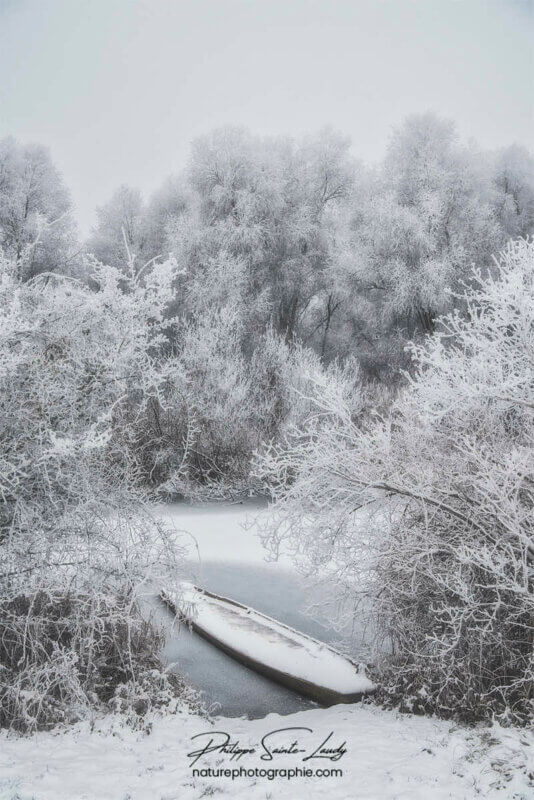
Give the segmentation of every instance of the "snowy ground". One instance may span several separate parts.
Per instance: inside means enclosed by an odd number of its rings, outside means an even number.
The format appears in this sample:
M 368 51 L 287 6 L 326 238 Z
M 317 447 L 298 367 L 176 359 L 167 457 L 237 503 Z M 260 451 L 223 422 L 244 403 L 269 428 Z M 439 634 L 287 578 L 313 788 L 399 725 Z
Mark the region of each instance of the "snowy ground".
M 106 718 L 90 733 L 85 723 L 68 732 L 40 734 L 23 740 L 0 735 L 0 800 L 197 800 L 208 797 L 237 800 L 325 800 L 430 800 L 488 798 L 532 800 L 534 784 L 528 785 L 527 771 L 534 771 L 534 741 L 532 735 L 493 727 L 485 737 L 479 732 L 456 728 L 445 722 L 387 712 L 368 706 L 337 706 L 328 710 L 318 709 L 283 717 L 272 715 L 258 721 L 218 718 L 212 723 L 187 713 L 155 721 L 150 735 L 131 731 Z M 269 752 L 275 749 L 270 743 L 296 740 L 310 755 L 332 730 L 331 749 L 347 750 L 337 761 L 311 759 L 303 763 L 301 754 L 273 756 L 273 761 L 261 760 L 261 740 L 266 734 L 289 726 L 310 728 L 313 732 L 276 733 L 265 741 Z M 214 731 L 226 733 L 243 748 L 255 747 L 257 752 L 243 755 L 239 760 L 219 751 L 201 756 L 193 768 L 188 753 L 203 749 L 212 737 L 216 745 L 221 739 Z M 207 769 L 241 770 L 264 770 L 264 776 L 208 777 Z M 287 779 L 282 771 L 295 769 L 324 770 L 327 774 Z M 210 736 L 191 741 L 191 737 L 210 731 Z M 269 770 L 279 770 L 277 777 L 269 781 Z M 330 770 L 342 770 L 342 774 L 328 775 Z

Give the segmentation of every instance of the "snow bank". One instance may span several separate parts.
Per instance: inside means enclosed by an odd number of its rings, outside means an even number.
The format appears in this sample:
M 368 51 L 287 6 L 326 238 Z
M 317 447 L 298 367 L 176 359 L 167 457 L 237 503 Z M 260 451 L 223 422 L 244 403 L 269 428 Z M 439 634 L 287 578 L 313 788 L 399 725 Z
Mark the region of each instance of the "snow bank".
M 486 732 L 451 727 L 450 723 L 419 717 L 411 717 L 362 705 L 307 711 L 284 717 L 273 715 L 254 721 L 218 718 L 212 723 L 188 713 L 155 720 L 149 736 L 121 727 L 109 717 L 100 722 L 92 734 L 86 723 L 64 732 L 42 733 L 29 738 L 14 738 L 0 733 L 0 800 L 198 800 L 212 795 L 223 800 L 295 800 L 302 797 L 311 800 L 415 800 L 470 800 L 478 797 L 499 800 L 527 800 L 533 797 L 534 788 L 528 786 L 527 771 L 534 771 L 534 738 L 524 730 L 492 728 Z M 266 733 L 290 726 L 312 728 L 312 737 L 323 738 L 333 730 L 336 742 L 346 742 L 347 754 L 337 762 L 308 762 L 307 766 L 342 769 L 343 776 L 284 779 L 252 778 L 194 777 L 187 754 L 196 747 L 191 737 L 209 730 L 227 732 L 244 747 L 257 744 Z M 294 767 L 295 757 L 281 755 L 273 766 L 252 755 L 236 764 L 218 753 L 208 754 L 196 767 Z

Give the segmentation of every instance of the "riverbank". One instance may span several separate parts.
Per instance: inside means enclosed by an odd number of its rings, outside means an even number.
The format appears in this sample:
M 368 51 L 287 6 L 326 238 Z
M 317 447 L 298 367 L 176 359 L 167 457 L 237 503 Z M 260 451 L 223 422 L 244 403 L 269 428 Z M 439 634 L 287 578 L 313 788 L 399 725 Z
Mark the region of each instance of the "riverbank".
M 472 729 L 433 719 L 404 715 L 365 705 L 354 705 L 304 711 L 284 717 L 272 714 L 261 720 L 215 718 L 211 723 L 185 711 L 170 717 L 154 719 L 150 734 L 138 733 L 122 725 L 119 718 L 108 716 L 98 721 L 92 733 L 85 722 L 73 728 L 21 738 L 0 734 L 0 800 L 200 800 L 211 796 L 225 800 L 325 800 L 426 800 L 470 800 L 483 797 L 492 800 L 527 800 L 533 796 L 534 785 L 528 781 L 528 772 L 534 773 L 534 737 L 526 731 L 498 727 Z M 193 767 L 188 753 L 204 749 L 208 740 L 223 741 L 214 731 L 225 732 L 243 749 L 257 749 L 237 759 L 218 751 L 200 757 Z M 284 734 L 272 732 L 289 726 L 309 729 L 289 734 L 307 753 L 275 756 L 272 761 L 260 758 L 284 740 Z M 331 749 L 343 753 L 339 758 L 302 760 L 319 746 L 332 730 Z M 313 776 L 287 777 L 287 771 L 296 769 L 313 771 Z M 234 770 L 234 778 L 221 775 L 219 770 Z M 210 736 L 191 739 L 208 731 Z M 272 734 L 261 747 L 262 737 Z

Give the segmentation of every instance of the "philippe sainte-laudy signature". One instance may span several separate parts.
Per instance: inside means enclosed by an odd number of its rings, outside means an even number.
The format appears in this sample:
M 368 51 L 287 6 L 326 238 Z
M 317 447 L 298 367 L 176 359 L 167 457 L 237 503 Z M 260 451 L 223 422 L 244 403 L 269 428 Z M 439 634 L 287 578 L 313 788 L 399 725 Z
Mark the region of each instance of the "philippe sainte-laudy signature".
M 267 732 L 256 745 L 242 745 L 238 739 L 232 740 L 231 735 L 222 731 L 210 731 L 193 736 L 191 740 L 197 740 L 198 748 L 188 753 L 187 757 L 191 759 L 190 766 L 194 766 L 199 760 L 212 753 L 223 754 L 230 761 L 237 762 L 255 755 L 263 761 L 271 762 L 283 756 L 294 756 L 297 761 L 307 762 L 312 760 L 323 759 L 333 762 L 339 761 L 347 753 L 346 742 L 336 743 L 334 730 L 326 734 L 317 735 L 312 729 L 304 727 L 286 727 Z

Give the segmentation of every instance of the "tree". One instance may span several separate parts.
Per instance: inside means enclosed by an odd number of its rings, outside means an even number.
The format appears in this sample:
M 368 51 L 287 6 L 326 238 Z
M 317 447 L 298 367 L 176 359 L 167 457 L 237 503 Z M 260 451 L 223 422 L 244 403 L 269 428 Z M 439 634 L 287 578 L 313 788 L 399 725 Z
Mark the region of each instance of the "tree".
M 21 261 L 24 269 L 23 278 L 28 279 L 44 271 L 72 272 L 76 264 L 77 249 L 76 244 L 76 231 L 71 212 L 71 202 L 60 175 L 54 166 L 46 149 L 37 145 L 20 146 L 11 137 L 0 141 L 0 246 L 8 257 Z
M 144 242 L 144 257 L 148 260 L 159 257 L 163 258 L 167 257 L 169 250 L 168 234 L 172 226 L 186 211 L 190 202 L 188 189 L 184 176 L 170 176 L 151 197 L 146 207 L 143 218 Z
M 171 241 L 175 255 L 185 270 L 192 275 L 211 259 L 227 254 L 246 263 L 249 306 L 257 308 L 256 318 L 264 327 L 271 324 L 289 340 L 306 330 L 306 312 L 314 297 L 320 290 L 330 257 L 331 229 L 330 209 L 340 203 L 347 194 L 352 178 L 352 163 L 347 153 L 348 143 L 340 137 L 327 131 L 298 145 L 288 140 L 259 138 L 239 129 L 224 129 L 193 143 L 189 179 L 194 199 L 188 217 L 176 226 Z
M 219 129 L 193 142 L 187 170 L 179 177 L 169 179 L 145 207 L 138 192 L 123 187 L 99 213 L 99 225 L 89 245 L 101 260 L 120 265 L 128 249 L 140 270 L 148 260 L 173 252 L 181 273 L 170 312 L 191 320 L 204 282 L 211 297 L 226 294 L 236 264 L 247 318 L 242 344 L 246 351 L 253 336 L 272 328 L 289 342 L 298 341 L 314 349 L 324 362 L 357 356 L 362 375 L 371 383 L 400 384 L 411 363 L 405 344 L 433 333 L 438 317 L 459 304 L 458 289 L 469 279 L 473 263 L 492 270 L 492 254 L 500 249 L 511 235 L 526 235 L 533 227 L 534 190 L 532 158 L 517 146 L 493 156 L 459 142 L 453 123 L 430 113 L 409 116 L 392 135 L 386 156 L 375 169 L 365 169 L 350 156 L 348 140 L 328 129 L 301 140 L 256 136 L 240 128 Z
M 370 616 L 382 648 L 378 654 L 385 691 L 403 706 L 479 718 L 496 713 L 507 719 L 531 720 L 534 676 L 533 620 L 534 616 L 534 387 L 531 355 L 534 344 L 534 242 L 511 241 L 492 274 L 475 271 L 465 297 L 467 316 L 454 312 L 440 319 L 440 330 L 413 348 L 415 373 L 386 416 L 351 408 L 335 382 L 314 392 L 315 413 L 282 444 L 268 449 L 259 460 L 259 474 L 268 479 L 278 503 L 278 524 L 274 522 L 267 540 L 275 550 L 285 539 L 308 571 L 328 577 L 342 591 L 349 614 Z
M 247 264 L 226 254 L 211 260 L 185 286 L 187 314 L 180 314 L 176 317 L 171 349 L 166 348 L 167 379 L 162 397 L 148 406 L 145 413 L 132 423 L 133 452 L 141 464 L 144 482 L 163 495 L 195 497 L 225 497 L 246 494 L 259 488 L 249 469 L 254 451 L 266 440 L 278 440 L 286 426 L 302 416 L 307 401 L 300 399 L 300 391 L 312 380 L 311 376 L 324 374 L 320 361 L 313 351 L 294 343 L 290 344 L 273 329 L 255 330 L 247 300 Z M 338 368 L 333 364 L 324 375 L 337 375 Z
M 451 306 L 453 292 L 468 278 L 473 263 L 490 266 L 492 253 L 504 244 L 505 237 L 494 212 L 491 176 L 485 159 L 472 148 L 463 148 L 457 144 L 453 124 L 430 114 L 410 116 L 392 138 L 386 158 L 354 214 L 351 257 L 346 259 L 340 277 L 340 285 L 354 301 L 350 309 L 349 318 L 361 356 L 362 366 L 374 377 L 392 379 L 400 367 L 408 367 L 403 351 L 406 341 L 415 336 L 434 332 L 436 318 Z
M 144 226 L 144 207 L 140 192 L 136 189 L 123 185 L 116 190 L 107 204 L 97 208 L 97 224 L 93 230 L 86 246 L 87 251 L 95 255 L 101 263 L 118 268 L 122 268 L 128 264 L 129 256 L 133 257 L 137 269 L 143 268 L 145 261 L 145 252 L 146 240 Z
M 518 237 L 525 237 L 534 233 L 534 160 L 526 149 L 517 145 L 513 145 L 500 151 L 495 159 L 494 172 L 494 179 L 497 189 L 497 193 L 495 201 L 497 215 L 507 236 Z

